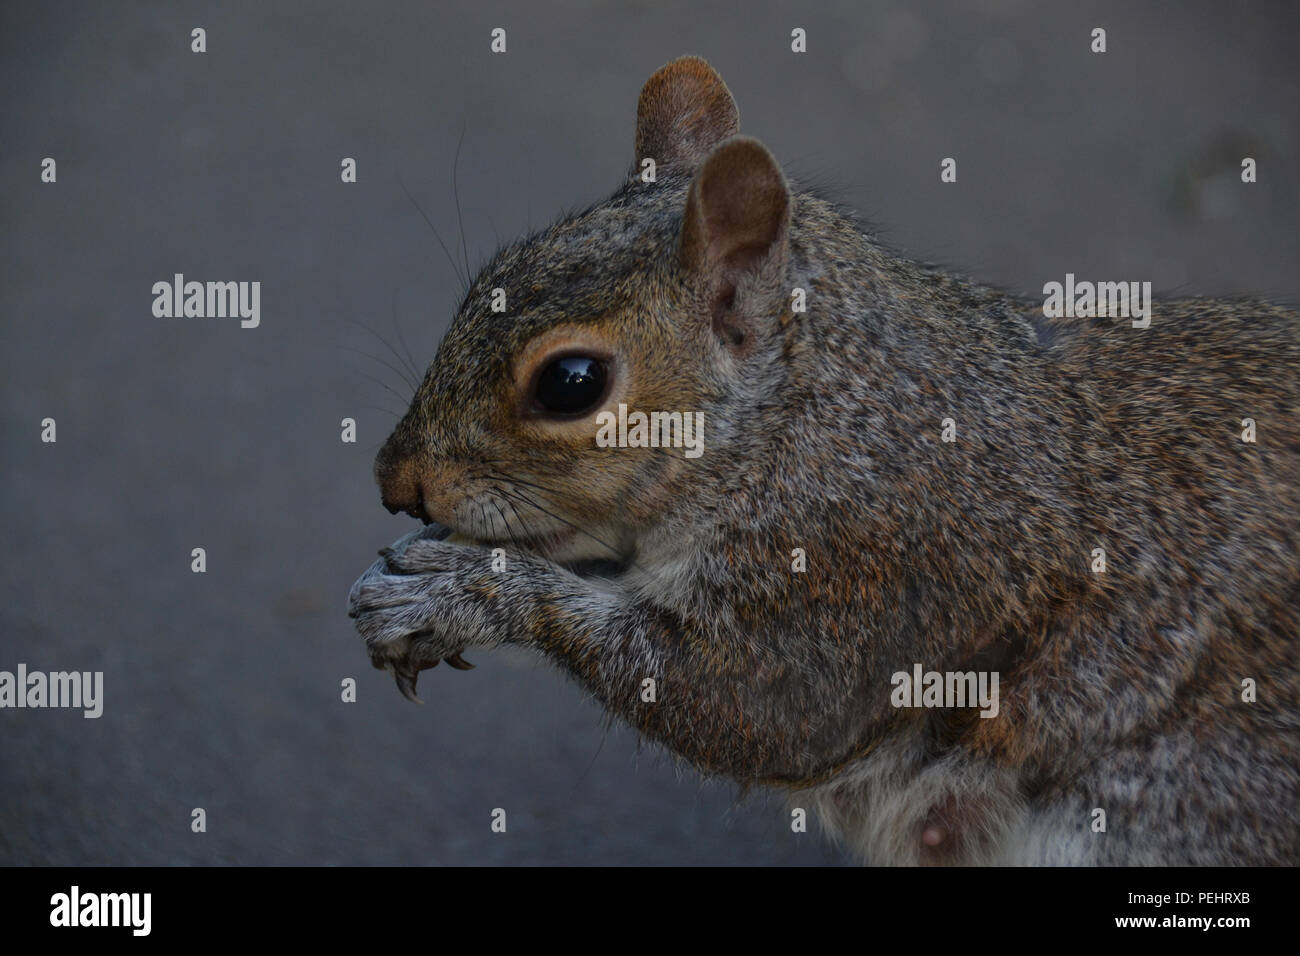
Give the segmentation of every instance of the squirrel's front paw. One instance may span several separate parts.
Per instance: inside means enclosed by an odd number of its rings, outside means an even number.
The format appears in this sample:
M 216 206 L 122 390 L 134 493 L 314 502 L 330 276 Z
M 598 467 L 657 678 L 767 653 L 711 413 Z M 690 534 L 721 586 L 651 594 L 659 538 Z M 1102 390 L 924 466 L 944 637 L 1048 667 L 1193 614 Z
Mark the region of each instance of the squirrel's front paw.
M 442 659 L 457 670 L 473 668 L 459 655 L 474 640 L 480 622 L 467 594 L 470 574 L 481 570 L 485 560 L 481 549 L 435 540 L 423 534 L 409 535 L 381 553 L 381 557 L 355 582 L 349 596 L 349 611 L 366 643 L 374 667 L 391 671 L 401 692 L 410 699 L 418 701 L 414 691 L 419 670 L 435 667 Z
M 399 689 L 406 698 L 418 703 L 422 702 L 416 693 L 416 685 L 419 672 L 436 666 L 444 659 L 449 666 L 459 670 L 473 669 L 474 665 L 462 659 L 460 649 L 449 652 L 438 648 L 447 646 L 431 633 L 409 635 L 381 644 L 367 644 L 374 668 L 387 670 L 392 673 Z

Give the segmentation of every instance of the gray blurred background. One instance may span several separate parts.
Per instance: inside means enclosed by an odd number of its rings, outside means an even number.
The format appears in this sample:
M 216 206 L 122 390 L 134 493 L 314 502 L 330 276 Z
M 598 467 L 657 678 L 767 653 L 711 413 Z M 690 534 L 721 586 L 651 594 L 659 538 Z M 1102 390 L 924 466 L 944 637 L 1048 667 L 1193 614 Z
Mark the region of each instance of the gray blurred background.
M 399 176 L 453 249 L 459 236 L 452 186 L 453 156 L 463 130 L 459 185 L 470 264 L 481 263 L 498 242 L 611 192 L 631 160 L 636 94 L 651 72 L 674 56 L 698 52 L 718 67 L 740 103 L 743 130 L 764 139 L 792 175 L 830 187 L 900 250 L 1033 295 L 1068 271 L 1089 279 L 1149 279 L 1164 293 L 1256 293 L 1297 301 L 1299 93 L 1295 3 L 861 2 L 817 3 L 73 3 L 5 1 L 1 13 L 0 449 L 0 669 L 103 670 L 105 716 L 88 721 L 75 711 L 0 710 L 0 864 L 845 863 L 816 833 L 792 835 L 782 802 L 702 779 L 604 719 L 600 708 L 548 666 L 521 652 L 470 653 L 477 671 L 425 673 L 418 708 L 371 666 L 343 608 L 349 584 L 410 522 L 381 510 L 370 461 L 409 395 L 380 336 L 426 365 L 458 300 L 458 281 Z M 262 327 L 243 331 L 234 319 L 154 319 L 151 286 L 178 271 L 195 280 L 261 280 Z M 1239 183 L 1243 155 L 1259 160 L 1259 183 Z M 489 30 L 507 28 L 508 54 L 489 54 Z M 1107 28 L 1109 53 L 1089 53 L 1091 27 Z M 491 808 L 507 808 L 508 834 L 489 832 Z M 957 158 L 958 183 L 940 184 L 939 161 Z M 343 156 L 358 159 L 359 182 L 339 182 Z M 339 421 L 357 418 L 359 443 L 341 443 Z M 190 573 L 191 548 L 207 548 L 208 573 Z M 43 157 L 58 160 L 58 184 L 38 180 Z M 359 702 L 340 702 L 340 680 L 357 678 Z M 808 53 L 789 52 L 794 26 L 808 30 Z M 58 420 L 57 445 L 38 440 L 44 417 Z M 207 810 L 208 833 L 190 833 L 191 808 Z M 194 26 L 207 29 L 207 54 L 189 52 Z

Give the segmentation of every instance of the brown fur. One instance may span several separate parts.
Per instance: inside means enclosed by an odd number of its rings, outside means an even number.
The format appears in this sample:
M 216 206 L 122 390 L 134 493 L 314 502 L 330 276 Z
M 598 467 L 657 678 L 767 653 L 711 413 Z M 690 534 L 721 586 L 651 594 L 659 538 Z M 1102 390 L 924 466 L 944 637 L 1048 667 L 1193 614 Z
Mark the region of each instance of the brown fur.
M 1300 329 L 1295 312 L 1257 301 L 1158 301 L 1149 329 L 1112 319 L 1044 320 L 1040 305 L 894 255 L 864 234 L 848 212 L 788 185 L 771 155 L 739 129 L 729 91 L 700 59 L 670 63 L 647 83 L 638 108 L 637 158 L 657 157 L 657 181 L 630 180 L 610 199 L 498 254 L 474 283 L 409 410 L 376 461 L 385 504 L 447 524 L 472 544 L 417 539 L 356 586 L 352 610 L 378 664 L 408 671 L 471 646 L 518 642 L 553 658 L 619 716 L 704 771 L 781 786 L 820 807 L 830 829 L 873 862 L 1295 863 L 1300 853 L 1300 688 L 1294 639 L 1300 627 Z M 561 348 L 607 349 L 618 385 L 602 407 L 705 411 L 707 452 L 693 461 L 674 449 L 595 447 L 595 414 L 560 423 L 528 415 L 521 381 Z M 951 710 L 895 709 L 889 676 L 918 662 L 933 670 L 998 670 L 1002 710 L 993 720 Z M 509 315 L 490 313 L 491 289 L 507 289 Z M 790 311 L 792 288 L 808 290 L 808 312 Z M 1240 441 L 1242 418 L 1258 422 L 1258 443 Z M 507 571 L 489 570 L 492 547 L 508 551 Z M 1092 548 L 1106 549 L 1107 573 L 1090 571 Z M 940 422 L 955 419 L 959 440 L 941 443 Z M 1258 702 L 1242 702 L 1242 679 L 1258 682 Z M 791 571 L 793 549 L 807 551 L 807 572 Z M 594 559 L 617 561 L 617 572 L 591 573 Z M 656 680 L 657 701 L 641 700 L 643 679 Z M 1108 830 L 1092 831 L 1093 809 L 1106 810 Z

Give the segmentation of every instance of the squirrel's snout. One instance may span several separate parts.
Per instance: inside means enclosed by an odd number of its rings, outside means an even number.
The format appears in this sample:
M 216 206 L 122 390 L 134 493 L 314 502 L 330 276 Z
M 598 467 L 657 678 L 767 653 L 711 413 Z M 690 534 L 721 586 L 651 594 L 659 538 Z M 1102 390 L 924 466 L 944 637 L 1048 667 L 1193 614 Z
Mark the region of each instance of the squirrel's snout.
M 424 487 L 419 475 L 409 458 L 391 467 L 380 466 L 377 470 L 377 475 L 380 486 L 382 504 L 391 513 L 404 512 L 421 520 L 426 526 L 433 521 L 426 508 Z
M 399 426 L 387 440 L 375 459 L 375 476 L 380 488 L 382 505 L 392 514 L 403 512 L 419 518 L 427 525 L 431 521 L 424 507 L 424 490 L 416 460 L 408 440 Z
M 462 495 L 457 490 L 458 479 L 463 477 L 459 469 L 431 461 L 425 455 L 393 454 L 387 446 L 376 460 L 376 477 L 380 487 L 382 504 L 391 513 L 403 512 L 420 519 L 426 526 L 435 522 L 449 526 L 453 526 L 455 505 Z
M 417 493 L 417 499 L 414 505 L 398 503 L 390 503 L 388 499 L 383 499 L 383 504 L 390 514 L 395 514 L 403 512 L 420 519 L 425 526 L 431 524 L 432 520 L 428 515 L 424 505 L 422 493 Z

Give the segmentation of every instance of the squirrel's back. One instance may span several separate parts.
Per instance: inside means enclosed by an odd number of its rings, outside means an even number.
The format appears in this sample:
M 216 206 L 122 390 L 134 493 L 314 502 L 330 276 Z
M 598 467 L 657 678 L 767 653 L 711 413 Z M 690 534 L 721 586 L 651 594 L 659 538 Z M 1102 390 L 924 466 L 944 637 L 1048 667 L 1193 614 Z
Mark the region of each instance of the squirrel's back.
M 1036 303 L 889 254 L 831 204 L 800 194 L 791 219 L 791 285 L 809 287 L 810 308 L 785 356 L 785 428 L 767 432 L 756 487 L 766 497 L 757 538 L 818 546 L 823 569 L 779 598 L 800 607 L 810 631 L 837 633 L 854 607 L 905 640 L 873 649 L 907 672 L 914 661 L 959 671 L 990 660 L 1002 671 L 1001 714 L 989 722 L 944 714 L 918 720 L 817 793 L 830 828 L 873 860 L 907 862 L 1275 863 L 1294 859 L 1300 845 L 1300 660 L 1300 375 L 1300 314 L 1259 300 L 1157 299 L 1146 329 L 1125 318 L 1048 319 Z M 1099 809 L 1126 832 L 1120 843 L 1088 829 Z M 931 826 L 945 835 L 933 849 L 915 837 Z M 761 505 L 738 488 L 737 515 Z M 956 429 L 951 444 L 939 438 L 945 419 Z

